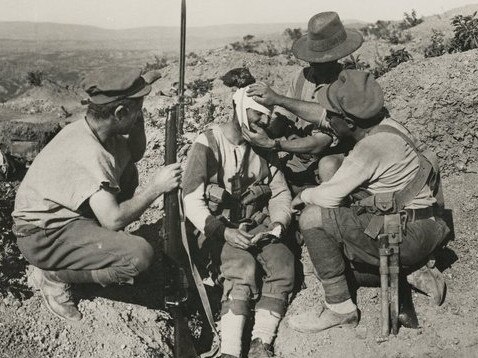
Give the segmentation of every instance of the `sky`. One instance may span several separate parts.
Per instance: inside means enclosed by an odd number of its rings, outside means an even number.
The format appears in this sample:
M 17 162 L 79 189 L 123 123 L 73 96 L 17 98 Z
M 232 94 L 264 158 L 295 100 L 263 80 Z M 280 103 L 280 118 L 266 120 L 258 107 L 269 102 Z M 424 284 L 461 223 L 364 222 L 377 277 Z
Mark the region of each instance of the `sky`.
M 373 22 L 379 19 L 388 20 L 397 20 L 402 18 L 404 13 L 415 9 L 419 15 L 432 15 L 441 13 L 454 8 L 470 4 L 474 0 L 187 0 L 187 26 L 201 26 L 225 24 L 260 23 L 306 23 L 313 14 L 323 11 L 337 11 L 342 19 L 352 19 Z M 175 26 L 179 25 L 180 0 L 0 0 L 0 21 L 22 21 L 66 23 L 88 25 L 114 29 L 154 26 Z

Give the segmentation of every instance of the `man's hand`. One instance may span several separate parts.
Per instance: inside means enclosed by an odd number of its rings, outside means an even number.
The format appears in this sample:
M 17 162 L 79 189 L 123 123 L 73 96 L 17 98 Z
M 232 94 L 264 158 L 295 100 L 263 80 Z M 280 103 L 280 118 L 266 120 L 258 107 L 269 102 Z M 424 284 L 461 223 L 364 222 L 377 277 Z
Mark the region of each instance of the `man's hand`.
M 227 228 L 226 227 L 224 234 L 225 241 L 229 243 L 231 246 L 245 250 L 246 250 L 251 246 L 251 242 L 250 240 L 252 239 L 253 235 L 247 233 L 239 229 Z
M 292 200 L 291 205 L 292 212 L 297 214 L 298 213 L 303 209 L 304 203 L 302 199 L 301 198 L 301 193 L 300 193 Z
M 157 170 L 152 180 L 152 184 L 155 189 L 158 196 L 166 192 L 168 192 L 178 187 L 181 182 L 181 177 L 182 171 L 180 163 L 175 163 L 163 167 Z
M 265 228 L 259 231 L 255 231 L 255 234 L 251 242 L 252 245 L 256 245 L 262 241 L 267 240 L 269 241 L 274 240 L 279 240 L 281 237 L 284 231 L 284 227 L 281 223 L 275 222 L 268 225 L 263 227 Z
M 248 96 L 253 98 L 257 102 L 264 105 L 270 106 L 279 104 L 281 96 L 271 89 L 269 86 L 262 82 L 258 82 L 249 86 L 249 88 L 246 92 Z
M 274 140 L 268 137 L 268 136 L 264 129 L 260 127 L 255 124 L 251 123 L 250 126 L 255 132 L 253 132 L 248 129 L 243 125 L 242 128 L 242 134 L 245 140 L 254 146 L 267 149 L 273 149 L 275 144 Z

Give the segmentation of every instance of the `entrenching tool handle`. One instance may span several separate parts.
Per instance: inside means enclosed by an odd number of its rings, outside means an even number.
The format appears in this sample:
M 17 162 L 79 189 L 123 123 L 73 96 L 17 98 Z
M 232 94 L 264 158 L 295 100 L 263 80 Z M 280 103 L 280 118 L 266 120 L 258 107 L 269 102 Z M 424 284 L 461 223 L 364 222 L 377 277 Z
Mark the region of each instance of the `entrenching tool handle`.
M 391 330 L 392 334 L 397 335 L 398 333 L 399 300 L 399 249 L 398 245 L 394 245 L 389 261 L 390 287 L 390 308 L 391 324 L 392 328 Z
M 379 235 L 380 245 L 380 264 L 379 268 L 380 276 L 381 298 L 381 335 L 385 337 L 389 335 L 390 329 L 390 311 L 389 278 L 389 253 L 388 235 Z
M 394 335 L 398 334 L 399 299 L 399 269 L 400 271 L 399 262 L 399 246 L 402 240 L 402 222 L 400 214 L 384 215 L 384 232 L 388 235 L 389 255 L 389 263 L 388 268 L 390 279 L 390 308 L 391 330 Z

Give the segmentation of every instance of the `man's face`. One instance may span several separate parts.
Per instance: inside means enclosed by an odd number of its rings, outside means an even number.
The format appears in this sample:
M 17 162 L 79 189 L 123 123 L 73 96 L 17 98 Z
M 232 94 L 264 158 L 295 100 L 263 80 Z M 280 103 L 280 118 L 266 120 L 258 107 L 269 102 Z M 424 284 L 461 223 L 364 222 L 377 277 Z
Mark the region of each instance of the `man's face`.
M 142 107 L 143 103 L 143 98 L 133 102 L 127 106 L 125 106 L 119 117 L 118 128 L 118 133 L 124 135 L 129 134 L 132 129 L 133 129 L 137 122 L 143 119 Z
M 339 138 L 344 138 L 351 137 L 353 132 L 352 127 L 353 129 L 353 122 L 347 118 L 339 114 L 332 112 L 328 111 L 326 118 L 330 125 L 332 129 Z
M 267 128 L 269 125 L 270 120 L 270 116 L 258 111 L 251 108 L 246 109 L 248 120 L 250 124 L 255 124 L 260 127 L 263 128 Z

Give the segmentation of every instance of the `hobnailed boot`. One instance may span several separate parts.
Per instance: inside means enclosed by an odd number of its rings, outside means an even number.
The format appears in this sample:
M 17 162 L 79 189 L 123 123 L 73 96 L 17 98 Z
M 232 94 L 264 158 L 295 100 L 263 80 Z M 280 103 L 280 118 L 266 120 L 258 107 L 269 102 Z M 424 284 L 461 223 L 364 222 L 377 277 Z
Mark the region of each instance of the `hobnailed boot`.
M 250 358 L 265 358 L 274 357 L 273 353 L 269 344 L 264 344 L 260 338 L 255 338 L 251 343 L 248 356 Z
M 439 271 L 436 267 L 431 267 L 425 266 L 407 276 L 408 281 L 412 286 L 414 288 L 430 297 L 432 302 L 439 307 L 443 302 L 445 297 L 446 289 L 446 284 L 443 273 Z
M 41 293 L 46 306 L 53 314 L 62 319 L 77 321 L 81 320 L 82 316 L 71 297 L 70 285 L 61 281 L 55 280 L 54 276 L 47 271 L 42 270 L 36 267 L 34 267 L 31 277 L 34 285 Z
M 350 328 L 354 328 L 358 325 L 359 319 L 359 311 L 358 309 L 353 312 L 345 314 L 340 314 L 333 311 L 326 307 L 322 307 L 322 310 L 317 314 L 307 312 L 290 318 L 289 321 L 289 326 L 294 330 L 305 333 L 316 333 L 333 327 Z

